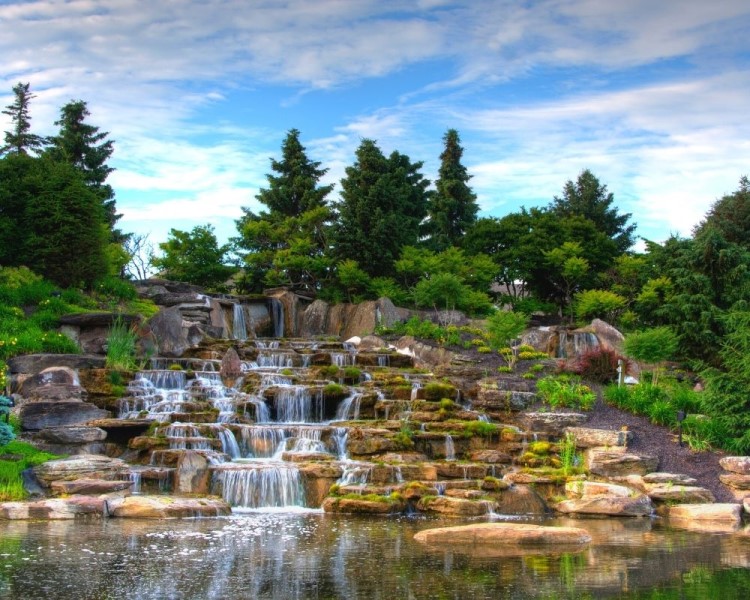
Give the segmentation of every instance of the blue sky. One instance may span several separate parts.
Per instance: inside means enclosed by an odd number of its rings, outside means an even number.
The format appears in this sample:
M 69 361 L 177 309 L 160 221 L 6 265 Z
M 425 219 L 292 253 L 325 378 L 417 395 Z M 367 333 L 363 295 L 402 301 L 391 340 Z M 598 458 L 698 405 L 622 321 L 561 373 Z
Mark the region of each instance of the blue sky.
M 0 1 L 0 105 L 9 105 L 14 83 L 28 81 L 37 97 L 30 108 L 35 133 L 52 134 L 60 107 L 71 98 L 87 101 L 92 122 L 116 142 L 112 176 L 123 231 L 149 234 L 154 245 L 166 239 L 170 228 L 188 230 L 210 222 L 222 242 L 233 235 L 242 207 L 260 209 L 255 197 L 288 129 L 298 128 L 310 157 L 329 169 L 325 182 L 338 184 L 362 137 L 374 138 L 385 152 L 395 149 L 423 162 L 425 177 L 435 180 L 445 129 L 458 129 L 482 216 L 501 216 L 525 207 L 545 205 L 587 167 L 613 192 L 619 210 L 632 213 L 640 236 L 661 241 L 672 233 L 688 235 L 716 199 L 737 189 L 740 176 L 750 173 L 750 3 L 745 0 L 285 0 L 102 0 Z

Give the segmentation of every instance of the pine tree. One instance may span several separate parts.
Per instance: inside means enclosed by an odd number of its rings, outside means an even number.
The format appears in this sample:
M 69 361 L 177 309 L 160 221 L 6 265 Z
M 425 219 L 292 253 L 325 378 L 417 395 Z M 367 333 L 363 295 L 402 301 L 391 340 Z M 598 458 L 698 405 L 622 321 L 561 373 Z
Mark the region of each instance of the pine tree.
M 279 175 L 266 175 L 269 187 L 260 191 L 256 198 L 268 208 L 271 216 L 296 217 L 309 210 L 326 206 L 326 198 L 333 189 L 333 185 L 318 186 L 320 179 L 327 173 L 327 169 L 320 169 L 320 162 L 312 161 L 307 157 L 305 148 L 299 141 L 300 131 L 291 128 L 282 144 L 282 161 L 271 160 L 271 169 Z
M 342 181 L 341 201 L 336 205 L 339 214 L 334 233 L 334 253 L 339 260 L 353 259 L 372 277 L 391 276 L 394 272 L 394 263 L 398 258 L 403 247 L 418 244 L 422 223 L 427 213 L 427 205 L 431 193 L 426 190 L 430 183 L 421 175 L 422 162 L 412 163 L 408 157 L 394 151 L 387 159 L 373 140 L 364 139 L 357 150 L 355 164 L 346 168 L 346 176 Z
M 428 211 L 429 217 L 429 245 L 434 249 L 440 251 L 452 246 L 459 246 L 465 233 L 476 221 L 479 208 L 476 200 L 476 196 L 468 184 L 471 177 L 461 162 L 463 152 L 458 132 L 454 129 L 449 129 L 443 137 L 445 147 L 440 157 L 441 163 L 435 193 L 431 200 Z
M 19 83 L 12 88 L 15 96 L 14 102 L 6 107 L 2 112 L 10 117 L 12 122 L 12 131 L 6 131 L 4 139 L 5 144 L 0 150 L 0 154 L 14 153 L 19 154 L 39 153 L 45 144 L 45 139 L 40 136 L 30 133 L 30 123 L 29 104 L 36 96 L 30 92 L 30 83 Z
M 86 122 L 86 118 L 90 115 L 86 102 L 79 100 L 69 102 L 60 109 L 60 119 L 54 123 L 60 128 L 58 134 L 50 138 L 51 147 L 47 151 L 53 159 L 70 164 L 81 173 L 86 184 L 100 199 L 108 226 L 112 233 L 112 241 L 122 243 L 126 237 L 119 230 L 115 229 L 115 225 L 122 215 L 116 213 L 113 188 L 105 181 L 113 169 L 106 164 L 114 151 L 114 141 L 106 139 L 109 134 Z
M 328 247 L 327 234 L 333 215 L 326 199 L 334 185 L 319 186 L 319 182 L 328 169 L 320 169 L 320 163 L 309 159 L 299 139 L 300 131 L 291 129 L 282 144 L 282 160 L 271 160 L 272 170 L 279 175 L 267 174 L 268 188 L 261 189 L 256 198 L 270 210 L 256 214 L 246 208 L 242 218 L 236 222 L 240 236 L 234 240 L 237 247 L 247 252 L 244 256 L 245 268 L 241 286 L 247 291 L 257 292 L 268 286 L 282 286 L 315 294 L 322 279 L 328 275 L 330 263 L 325 255 Z

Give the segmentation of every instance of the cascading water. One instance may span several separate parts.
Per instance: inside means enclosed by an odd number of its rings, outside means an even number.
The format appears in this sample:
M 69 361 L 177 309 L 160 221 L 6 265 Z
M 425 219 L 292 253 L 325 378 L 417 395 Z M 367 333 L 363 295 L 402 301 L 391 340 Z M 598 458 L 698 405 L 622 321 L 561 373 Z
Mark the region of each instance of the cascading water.
M 247 329 L 244 311 L 242 305 L 237 303 L 233 305 L 233 312 L 232 335 L 233 339 L 243 341 L 247 339 Z
M 355 420 L 359 419 L 360 405 L 363 394 L 357 391 L 354 391 L 339 404 L 335 418 L 336 421 L 342 421 Z
M 449 461 L 455 461 L 456 459 L 454 442 L 452 436 L 448 433 L 445 438 L 445 459 Z
M 280 338 L 284 337 L 284 305 L 276 298 L 268 298 L 273 327 L 273 337 Z

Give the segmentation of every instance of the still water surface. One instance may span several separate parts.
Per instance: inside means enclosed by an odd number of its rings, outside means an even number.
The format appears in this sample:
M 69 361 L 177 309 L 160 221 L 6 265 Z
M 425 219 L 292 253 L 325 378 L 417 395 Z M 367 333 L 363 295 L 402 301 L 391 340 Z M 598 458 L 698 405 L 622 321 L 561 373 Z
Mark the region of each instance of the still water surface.
M 554 554 L 503 547 L 466 553 L 444 548 L 426 548 L 411 539 L 418 530 L 461 523 L 421 518 L 364 518 L 308 513 L 247 513 L 219 519 L 155 521 L 110 519 L 99 522 L 0 522 L 0 599 L 144 600 L 149 599 L 341 599 L 519 599 L 534 598 L 743 599 L 750 598 L 750 536 L 705 534 L 667 530 L 646 519 L 556 521 L 549 523 L 582 526 L 592 534 L 593 543 L 580 552 Z

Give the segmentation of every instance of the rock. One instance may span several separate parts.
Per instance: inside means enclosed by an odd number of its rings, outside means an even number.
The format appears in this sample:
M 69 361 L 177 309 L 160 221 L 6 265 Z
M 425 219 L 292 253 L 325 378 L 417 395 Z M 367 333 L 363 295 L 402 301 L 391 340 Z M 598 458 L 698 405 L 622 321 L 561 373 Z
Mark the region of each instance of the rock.
M 741 474 L 734 472 L 729 473 L 722 473 L 719 477 L 720 481 L 725 485 L 735 490 L 746 491 L 750 490 L 750 474 Z
M 182 314 L 176 305 L 162 310 L 149 320 L 148 325 L 158 343 L 158 353 L 165 357 L 181 357 L 186 350 L 197 345 L 204 338 L 204 333 L 200 326 L 183 320 Z
M 491 508 L 494 508 L 494 504 L 489 502 L 481 502 L 464 499 L 445 496 L 422 497 L 417 504 L 417 509 L 423 512 L 436 513 L 448 516 L 457 517 L 472 517 L 487 514 Z
M 469 459 L 476 462 L 481 462 L 489 464 L 510 464 L 512 461 L 510 454 L 497 450 L 487 449 L 470 452 Z
M 443 348 L 432 347 L 417 341 L 413 336 L 405 336 L 396 341 L 395 346 L 397 353 L 410 356 L 414 359 L 414 366 L 418 368 L 430 368 L 450 364 L 455 357 L 454 353 Z
M 576 498 L 590 498 L 596 496 L 607 496 L 614 497 L 631 498 L 636 495 L 640 495 L 638 492 L 626 486 L 594 481 L 584 481 L 570 481 L 565 483 L 565 490 L 569 497 Z
M 92 404 L 79 401 L 58 401 L 54 402 L 38 401 L 25 403 L 19 409 L 19 416 L 23 430 L 39 430 L 47 428 L 56 428 L 64 426 L 81 424 L 93 420 L 111 416 L 109 412 L 98 408 Z
M 137 315 L 108 312 L 93 312 L 89 313 L 76 313 L 60 316 L 61 331 L 76 342 L 85 353 L 103 354 L 106 352 L 106 343 L 113 323 L 118 319 L 127 326 L 139 323 L 141 318 Z
M 579 427 L 569 427 L 565 430 L 574 436 L 577 447 L 585 448 L 607 446 L 626 446 L 633 436 L 632 432 L 620 430 L 616 431 Z
M 498 545 L 529 546 L 561 546 L 584 545 L 591 541 L 591 537 L 585 529 L 570 527 L 555 527 L 527 524 L 505 523 L 481 523 L 468 525 L 424 530 L 416 533 L 413 540 L 427 544 L 440 544 L 444 547 L 481 545 L 482 546 Z
M 524 410 L 529 406 L 536 402 L 536 394 L 532 392 L 512 390 L 505 390 L 494 387 L 480 386 L 477 391 L 476 399 L 473 403 L 474 410 L 497 411 L 517 411 Z
M 48 461 L 33 468 L 34 474 L 41 483 L 49 487 L 53 481 L 70 481 L 83 478 L 105 479 L 109 480 L 116 479 L 118 474 L 127 470 L 127 464 L 122 460 L 99 455 L 80 455 L 74 457 Z
M 47 499 L 30 502 L 8 502 L 0 503 L 0 519 L 12 520 L 43 519 L 53 520 L 72 519 L 83 517 L 96 517 L 100 518 L 109 516 L 106 499 L 89 496 L 74 496 L 69 498 L 59 498 Z
M 670 526 L 683 529 L 708 532 L 720 532 L 735 531 L 740 528 L 742 505 L 731 503 L 717 503 L 713 504 L 680 504 L 666 508 L 666 513 Z
M 78 426 L 74 426 L 64 427 L 51 427 L 40 430 L 36 435 L 37 438 L 42 439 L 49 442 L 63 444 L 82 444 L 103 441 L 107 436 L 107 431 L 96 427 Z
M 743 507 L 744 511 L 746 514 L 750 514 L 750 496 L 749 496 L 743 499 Z
M 395 502 L 348 498 L 327 497 L 322 504 L 323 512 L 332 513 L 357 514 L 389 514 L 401 512 L 405 509 L 405 504 L 401 502 Z
M 178 494 L 189 494 L 204 495 L 208 493 L 210 480 L 209 473 L 209 461 L 204 455 L 196 451 L 189 450 L 182 453 L 179 458 L 174 476 L 174 492 Z
M 55 481 L 51 483 L 51 490 L 56 495 L 72 495 L 76 494 L 93 495 L 107 494 L 131 489 L 132 483 L 129 481 L 109 481 L 98 479 L 78 479 L 71 481 Z
M 550 514 L 550 510 L 547 504 L 537 492 L 529 486 L 525 485 L 514 485 L 500 494 L 493 494 L 493 498 L 495 505 L 494 509 L 498 514 L 509 515 L 533 515 L 537 516 Z
M 25 379 L 19 388 L 18 392 L 26 401 L 83 401 L 86 393 L 81 386 L 76 371 L 68 367 L 54 367 L 49 367 L 34 375 Z
M 669 483 L 687 486 L 697 483 L 697 480 L 685 474 L 676 474 L 661 472 L 654 472 L 644 475 L 642 478 L 643 483 L 650 484 L 669 484 Z
M 438 477 L 453 479 L 477 479 L 484 478 L 487 474 L 488 469 L 486 465 L 480 464 L 460 463 L 453 461 L 437 462 L 434 465 L 437 471 Z
M 618 353 L 623 353 L 624 335 L 618 330 L 604 321 L 599 319 L 594 319 L 591 323 L 590 328 L 598 340 L 600 348 L 614 351 Z
M 647 486 L 646 494 L 655 502 L 663 502 L 683 504 L 688 504 L 711 503 L 715 502 L 715 498 L 712 492 L 702 487 L 681 485 L 659 484 Z
M 630 516 L 650 516 L 653 511 L 653 506 L 648 496 L 639 494 L 632 497 L 601 495 L 594 495 L 560 502 L 554 507 L 557 511 L 565 513 L 589 515 Z
M 750 456 L 728 456 L 720 459 L 720 464 L 723 469 L 730 472 L 745 475 L 750 475 Z
M 75 371 L 81 369 L 104 368 L 106 359 L 104 356 L 80 354 L 28 354 L 10 358 L 7 362 L 10 372 L 15 375 L 20 373 L 31 374 L 39 373 L 44 370 L 51 367 L 67 367 Z
M 529 431 L 538 432 L 545 432 L 557 434 L 561 433 L 567 428 L 579 426 L 587 420 L 588 416 L 584 414 L 575 412 L 531 412 L 520 415 L 520 421 Z
M 387 348 L 388 346 L 387 342 L 381 338 L 377 336 L 373 335 L 367 335 L 361 339 L 358 345 L 358 349 L 360 352 L 365 351 L 373 351 Z
M 222 380 L 229 380 L 227 379 L 235 380 L 243 375 L 242 363 L 236 350 L 231 346 L 224 355 L 221 362 L 220 373 Z
M 225 501 L 215 498 L 185 498 L 165 496 L 154 496 L 140 495 L 108 500 L 108 506 L 111 516 L 121 518 L 185 518 L 226 516 L 231 514 L 231 508 Z
M 300 333 L 301 337 L 313 337 L 326 334 L 328 327 L 328 317 L 330 309 L 330 305 L 322 300 L 316 299 L 303 311 Z
M 657 457 L 647 456 L 641 456 L 622 452 L 599 449 L 591 449 L 586 452 L 586 457 L 587 467 L 592 474 L 598 475 L 604 477 L 623 477 L 632 474 L 644 475 L 657 469 L 659 461 Z

